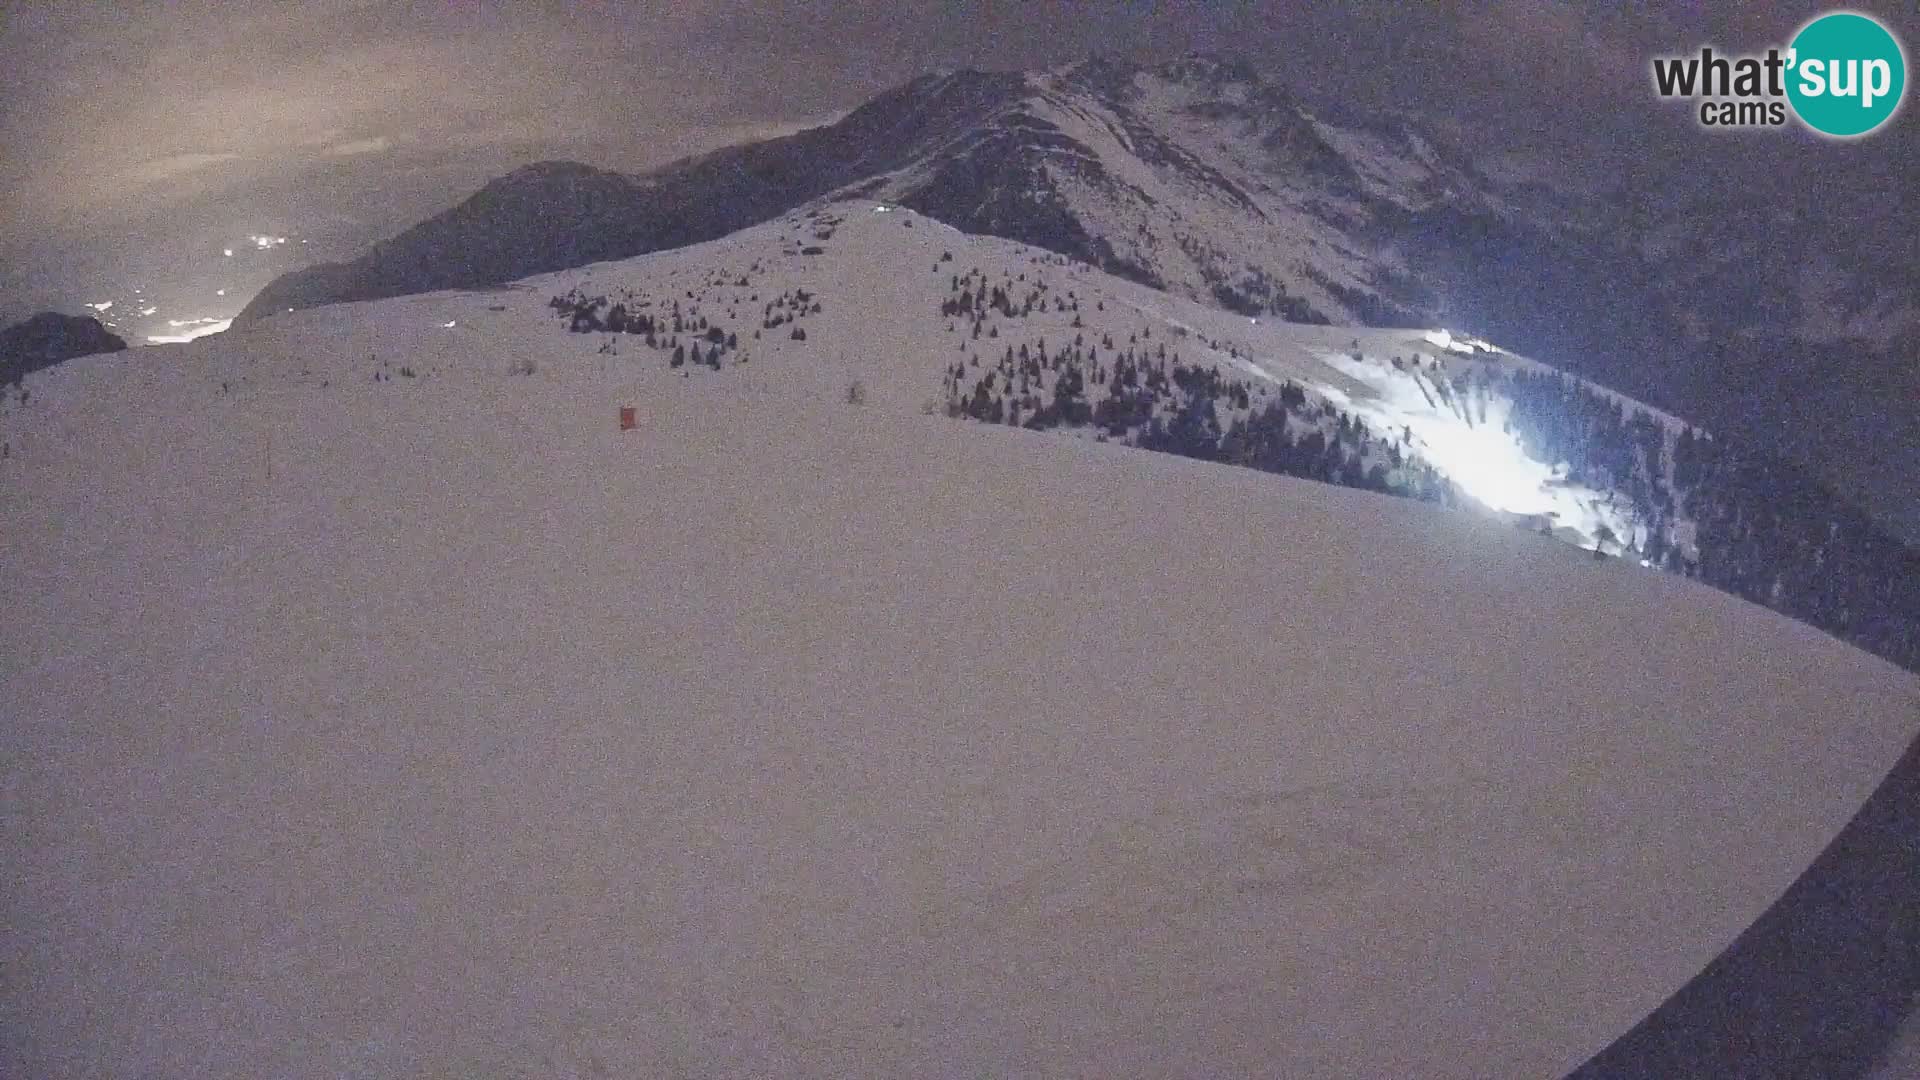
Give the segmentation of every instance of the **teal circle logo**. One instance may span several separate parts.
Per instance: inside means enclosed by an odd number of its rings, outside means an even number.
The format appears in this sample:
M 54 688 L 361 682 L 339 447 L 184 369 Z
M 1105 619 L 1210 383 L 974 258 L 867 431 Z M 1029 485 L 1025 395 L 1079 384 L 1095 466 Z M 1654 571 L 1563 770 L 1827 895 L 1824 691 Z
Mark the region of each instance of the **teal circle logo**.
M 1818 17 L 1799 30 L 1790 47 L 1787 95 L 1796 114 L 1811 128 L 1826 135 L 1845 138 L 1867 134 L 1884 124 L 1898 109 L 1904 96 L 1906 67 L 1903 49 L 1889 30 L 1873 18 L 1850 12 L 1837 12 Z

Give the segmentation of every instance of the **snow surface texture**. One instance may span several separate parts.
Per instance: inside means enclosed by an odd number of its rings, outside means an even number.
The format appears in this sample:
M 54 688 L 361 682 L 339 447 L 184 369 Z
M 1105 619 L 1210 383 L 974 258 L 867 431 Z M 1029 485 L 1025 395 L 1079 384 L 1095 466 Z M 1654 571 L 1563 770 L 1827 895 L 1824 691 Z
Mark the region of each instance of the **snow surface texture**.
M 28 377 L 33 398 L 4 415 L 1 682 L 11 896 L 4 946 L 7 1075 L 1300 1075 L 1553 1076 L 1575 1066 L 1658 1004 L 1747 926 L 1846 821 L 1920 726 L 1920 682 L 1817 631 L 1688 581 L 1590 557 L 1481 517 L 1162 455 L 917 414 L 956 350 L 936 319 L 886 319 L 944 294 L 943 248 L 976 260 L 1045 257 L 870 213 L 918 246 L 831 238 L 822 257 L 768 251 L 766 233 L 501 289 L 316 309 L 191 344 L 86 358 Z M 545 301 L 583 279 L 679 297 L 759 263 L 759 295 L 819 288 L 805 341 L 758 328 L 763 309 L 739 301 L 742 347 L 719 371 L 668 368 L 658 351 L 564 331 Z M 1245 321 L 1138 290 L 1138 307 L 1217 335 Z M 1320 364 L 1308 337 L 1284 363 Z

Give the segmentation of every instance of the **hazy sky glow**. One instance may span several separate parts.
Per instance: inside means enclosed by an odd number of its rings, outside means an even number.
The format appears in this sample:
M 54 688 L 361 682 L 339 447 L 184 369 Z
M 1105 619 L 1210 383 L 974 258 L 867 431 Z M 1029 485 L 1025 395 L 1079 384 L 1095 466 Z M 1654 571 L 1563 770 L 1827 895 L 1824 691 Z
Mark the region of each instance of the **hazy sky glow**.
M 1510 122 L 1557 112 L 1573 89 L 1630 100 L 1643 92 L 1649 51 L 1714 41 L 1759 46 L 1788 31 L 1817 4 L 1753 4 L 1710 16 L 1689 5 L 1630 17 L 1539 0 L 1430 4 L 1395 10 L 1253 4 L 1099 3 L 1064 7 L 1006 2 L 907 2 L 882 19 L 866 4 L 696 0 L 668 5 L 589 3 L 399 3 L 249 4 L 141 1 L 104 8 L 88 0 L 41 0 L 0 14 L 0 58 L 13 80 L 0 111 L 0 136 L 11 151 L 0 164 L 10 234 L 26 219 L 75 216 L 108 221 L 345 163 L 372 170 L 449 158 L 499 171 L 531 155 L 563 154 L 634 169 L 756 133 L 830 115 L 930 67 L 1054 65 L 1098 48 L 1163 54 L 1193 47 L 1244 49 L 1299 87 L 1369 99 L 1433 100 L 1435 90 L 1471 102 L 1497 95 Z M 1566 135 L 1613 119 L 1562 117 Z

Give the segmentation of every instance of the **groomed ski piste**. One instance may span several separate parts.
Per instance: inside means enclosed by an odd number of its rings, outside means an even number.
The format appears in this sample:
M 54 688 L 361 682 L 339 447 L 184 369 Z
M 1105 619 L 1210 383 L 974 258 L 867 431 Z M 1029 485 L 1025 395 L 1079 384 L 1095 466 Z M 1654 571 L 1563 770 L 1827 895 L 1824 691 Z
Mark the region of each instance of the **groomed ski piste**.
M 1561 1075 L 1604 1046 L 1695 974 L 1773 901 L 1843 825 L 1920 728 L 1920 680 L 1808 627 L 1687 580 L 1601 559 L 1481 514 L 942 414 L 941 375 L 974 341 L 939 314 L 954 275 L 1041 276 L 1079 311 L 1038 310 L 988 342 L 1130 336 L 1387 413 L 1393 356 L 1467 361 L 1426 334 L 1259 324 L 1125 284 L 1046 254 L 840 203 L 703 246 L 471 292 L 314 309 L 190 343 L 84 358 L 33 375 L 0 415 L 5 619 L 0 654 L 10 897 L 4 937 L 8 1076 L 653 1075 Z M 682 364 L 631 334 L 571 333 L 549 301 L 573 290 L 691 308 L 722 333 L 720 366 Z

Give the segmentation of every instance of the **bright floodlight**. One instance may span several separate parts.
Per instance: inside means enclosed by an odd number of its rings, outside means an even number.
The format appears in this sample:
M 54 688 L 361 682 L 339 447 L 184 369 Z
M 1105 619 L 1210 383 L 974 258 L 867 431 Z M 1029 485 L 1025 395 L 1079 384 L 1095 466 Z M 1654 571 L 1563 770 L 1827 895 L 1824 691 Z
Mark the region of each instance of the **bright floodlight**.
M 1409 421 L 1424 457 L 1469 496 L 1494 509 L 1519 514 L 1543 513 L 1556 508 L 1546 490 L 1555 470 L 1528 457 L 1513 436 L 1487 425 L 1470 427 L 1451 416 Z
M 1357 360 L 1350 355 L 1326 354 L 1321 359 L 1369 388 L 1370 394 L 1352 396 L 1323 387 L 1320 392 L 1389 437 L 1410 432 L 1408 450 L 1435 469 L 1471 499 L 1495 510 L 1518 515 L 1551 514 L 1559 525 L 1589 544 L 1604 533 L 1636 544 L 1638 535 L 1634 522 L 1600 491 L 1568 482 L 1562 469 L 1529 456 L 1517 437 L 1505 430 L 1512 403 L 1495 394 L 1466 409 L 1445 403 L 1432 377 L 1371 358 Z M 1426 341 L 1445 346 L 1464 344 L 1443 329 L 1424 334 Z

